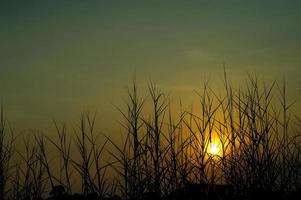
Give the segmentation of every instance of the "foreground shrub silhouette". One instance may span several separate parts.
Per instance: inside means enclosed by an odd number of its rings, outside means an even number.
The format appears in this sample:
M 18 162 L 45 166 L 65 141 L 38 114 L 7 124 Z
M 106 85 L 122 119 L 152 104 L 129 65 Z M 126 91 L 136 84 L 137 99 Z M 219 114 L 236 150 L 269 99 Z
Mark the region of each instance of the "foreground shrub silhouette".
M 124 128 L 121 141 L 115 141 L 95 130 L 96 116 L 88 113 L 82 114 L 78 125 L 69 128 L 66 124 L 60 125 L 55 122 L 56 138 L 47 136 L 40 132 L 31 133 L 32 137 L 23 137 L 23 146 L 17 145 L 13 136 L 8 135 L 4 115 L 1 115 L 0 139 L 0 199 L 7 199 L 96 199 L 157 200 L 232 199 L 297 199 L 301 188 L 301 150 L 300 135 L 301 119 L 291 111 L 292 104 L 288 101 L 285 83 L 280 86 L 275 82 L 269 85 L 259 83 L 258 78 L 250 76 L 245 86 L 235 89 L 230 83 L 225 72 L 224 77 L 224 89 L 219 92 L 210 88 L 209 82 L 205 81 L 201 90 L 197 92 L 199 103 L 196 110 L 185 110 L 180 102 L 179 109 L 175 111 L 170 97 L 163 92 L 153 83 L 149 84 L 147 97 L 140 96 L 139 90 L 135 80 L 128 93 L 125 109 L 118 108 L 123 119 L 120 124 Z M 15 146 L 18 153 L 12 153 Z

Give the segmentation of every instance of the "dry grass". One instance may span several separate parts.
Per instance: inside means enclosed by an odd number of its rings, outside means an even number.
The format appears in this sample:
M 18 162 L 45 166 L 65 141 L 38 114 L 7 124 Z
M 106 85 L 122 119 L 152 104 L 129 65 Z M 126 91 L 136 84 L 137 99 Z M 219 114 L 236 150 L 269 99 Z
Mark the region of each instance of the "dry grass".
M 279 86 L 276 82 L 270 85 L 260 84 L 257 76 L 250 76 L 244 88 L 235 89 L 229 82 L 225 72 L 224 77 L 224 95 L 220 95 L 210 88 L 209 82 L 205 81 L 201 91 L 197 92 L 200 108 L 196 111 L 184 111 L 181 104 L 178 111 L 173 111 L 169 97 L 158 89 L 154 83 L 149 84 L 149 97 L 141 97 L 135 80 L 132 87 L 128 92 L 128 101 L 125 102 L 126 110 L 119 109 L 124 120 L 121 125 L 124 129 L 125 139 L 121 144 L 104 136 L 100 138 L 95 129 L 95 116 L 88 113 L 82 114 L 79 125 L 73 128 L 73 135 L 68 131 L 66 125 L 60 127 L 56 122 L 57 138 L 46 138 L 41 134 L 36 134 L 33 139 L 24 139 L 24 149 L 18 151 L 19 158 L 17 164 L 10 162 L 13 155 L 14 137 L 7 137 L 7 131 L 6 122 L 1 108 L 0 135 L 0 198 L 19 199 L 28 199 L 40 198 L 58 185 L 62 185 L 65 189 L 66 194 L 74 194 L 72 179 L 81 180 L 81 192 L 85 197 L 95 193 L 100 198 L 121 194 L 124 199 L 137 199 L 146 194 L 153 194 L 164 197 L 188 185 L 199 185 L 204 184 L 213 186 L 218 184 L 229 185 L 234 188 L 234 194 L 238 196 L 247 196 L 252 191 L 281 191 L 287 194 L 301 189 L 301 153 L 300 134 L 301 120 L 290 112 L 291 105 L 287 99 L 287 94 L 285 82 Z M 53 155 L 47 150 L 47 146 L 51 145 L 59 155 L 60 174 L 53 173 Z M 215 155 L 209 152 L 210 145 L 214 142 L 218 142 L 219 152 Z M 142 114 L 146 103 L 150 104 L 151 108 L 147 115 Z M 113 161 L 109 162 L 104 161 L 105 153 L 109 154 Z M 112 148 L 105 148 L 109 142 Z M 71 151 L 74 146 L 78 151 Z M 112 173 L 116 176 L 113 180 Z

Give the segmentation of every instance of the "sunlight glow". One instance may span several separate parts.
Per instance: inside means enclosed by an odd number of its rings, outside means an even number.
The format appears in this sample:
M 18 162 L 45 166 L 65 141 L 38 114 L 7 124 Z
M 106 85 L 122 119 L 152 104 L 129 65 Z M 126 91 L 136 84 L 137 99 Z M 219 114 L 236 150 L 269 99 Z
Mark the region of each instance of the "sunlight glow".
M 212 155 L 218 155 L 220 152 L 220 145 L 219 144 L 215 142 L 211 142 L 209 145 L 208 153 Z

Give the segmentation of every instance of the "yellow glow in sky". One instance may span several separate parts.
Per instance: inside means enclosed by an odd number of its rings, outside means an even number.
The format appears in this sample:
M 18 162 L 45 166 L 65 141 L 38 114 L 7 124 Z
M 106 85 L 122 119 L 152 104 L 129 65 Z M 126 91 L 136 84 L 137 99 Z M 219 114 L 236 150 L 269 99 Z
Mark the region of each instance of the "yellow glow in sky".
M 218 142 L 213 142 L 213 141 L 209 144 L 208 153 L 210 154 L 214 156 L 214 155 L 218 155 L 219 154 L 221 150 L 220 145 Z

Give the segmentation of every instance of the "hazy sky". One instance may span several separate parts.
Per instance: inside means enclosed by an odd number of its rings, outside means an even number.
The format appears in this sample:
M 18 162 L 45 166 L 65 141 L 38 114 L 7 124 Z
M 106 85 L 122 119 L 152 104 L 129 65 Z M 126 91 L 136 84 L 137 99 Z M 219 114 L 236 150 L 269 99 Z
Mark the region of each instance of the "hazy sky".
M 103 122 L 117 120 L 112 104 L 119 104 L 125 95 L 125 88 L 130 84 L 135 70 L 139 84 L 145 84 L 152 78 L 163 90 L 172 91 L 173 96 L 180 95 L 189 99 L 193 92 L 202 82 L 202 77 L 209 75 L 215 80 L 219 79 L 222 73 L 222 64 L 226 64 L 229 75 L 234 78 L 244 78 L 247 72 L 255 72 L 269 79 L 281 79 L 285 76 L 288 82 L 290 92 L 297 101 L 301 100 L 300 94 L 301 82 L 301 1 L 279 0 L 237 1 L 225 0 L 192 1 L 186 0 L 178 1 L 174 0 L 106 1 L 81 1 L 77 0 L 63 1 L 9 1 L 0 3 L 0 94 L 10 120 L 19 128 L 47 128 L 53 117 L 59 120 L 76 120 L 81 111 L 98 109 L 99 118 L 105 116 Z

